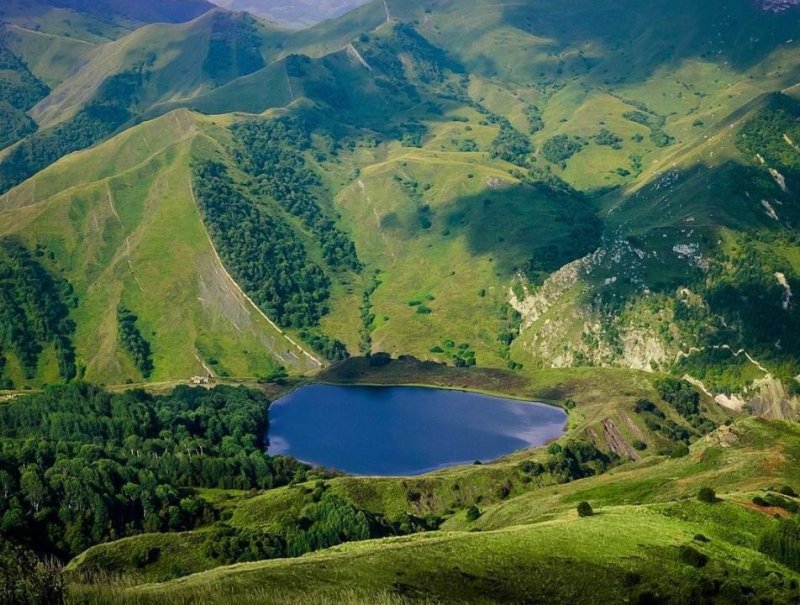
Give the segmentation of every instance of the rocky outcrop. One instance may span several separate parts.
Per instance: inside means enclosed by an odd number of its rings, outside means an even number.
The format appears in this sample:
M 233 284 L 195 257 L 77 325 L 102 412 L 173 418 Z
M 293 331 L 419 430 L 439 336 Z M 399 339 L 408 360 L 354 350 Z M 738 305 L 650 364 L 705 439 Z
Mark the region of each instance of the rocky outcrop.
M 773 419 L 781 419 L 796 420 L 800 419 L 800 398 L 789 395 L 783 383 L 772 376 L 768 375 L 754 383 L 752 388 L 755 394 L 749 398 L 748 403 L 754 414 Z

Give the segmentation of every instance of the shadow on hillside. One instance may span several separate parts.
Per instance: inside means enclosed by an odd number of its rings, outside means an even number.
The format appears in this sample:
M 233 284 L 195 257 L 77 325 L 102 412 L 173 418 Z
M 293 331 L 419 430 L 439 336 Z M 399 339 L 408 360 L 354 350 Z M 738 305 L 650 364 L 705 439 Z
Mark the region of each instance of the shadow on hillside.
M 472 254 L 478 256 L 490 256 L 496 265 L 498 273 L 507 276 L 523 270 L 533 282 L 544 280 L 546 276 L 566 264 L 590 253 L 599 245 L 602 227 L 592 204 L 580 193 L 559 190 L 545 184 L 515 184 L 499 185 L 493 183 L 478 195 L 457 198 L 443 208 L 438 208 L 433 217 L 434 229 L 440 229 L 445 237 L 465 236 Z
M 677 65 L 688 59 L 701 58 L 720 64 L 726 64 L 739 71 L 754 67 L 781 46 L 796 38 L 798 9 L 777 13 L 761 10 L 754 0 L 713 0 L 706 2 L 691 0 L 651 0 L 645 8 L 635 0 L 608 3 L 547 0 L 534 7 L 511 3 L 503 7 L 503 22 L 536 37 L 552 40 L 546 47 L 559 73 L 580 69 L 604 83 L 616 81 L 642 81 L 652 76 L 661 67 Z

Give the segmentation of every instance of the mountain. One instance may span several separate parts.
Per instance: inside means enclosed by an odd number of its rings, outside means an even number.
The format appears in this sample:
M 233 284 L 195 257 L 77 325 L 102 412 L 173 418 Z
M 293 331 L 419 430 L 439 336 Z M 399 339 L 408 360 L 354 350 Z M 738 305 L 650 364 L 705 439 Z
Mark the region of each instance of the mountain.
M 4 197 L 0 203 L 3 220 L 0 238 L 10 238 L 33 252 L 45 270 L 67 282 L 71 298 L 71 316 L 76 326 L 73 338 L 76 373 L 93 382 L 116 382 L 149 380 L 166 381 L 185 376 L 270 375 L 282 365 L 302 373 L 319 367 L 312 355 L 286 338 L 246 297 L 224 268 L 208 238 L 194 199 L 190 163 L 194 148 L 212 143 L 217 130 L 209 120 L 182 110 L 136 127 L 91 150 L 65 158 Z M 46 345 L 27 365 L 16 352 L 25 344 L 12 340 L 4 375 L 16 384 L 59 381 L 54 347 Z M 136 325 L 151 352 L 154 372 L 143 372 L 126 349 L 117 324 L 119 308 L 127 308 L 137 316 Z
M 291 2 L 284 0 L 217 0 L 217 4 L 229 9 L 249 12 L 266 18 L 275 22 L 292 26 L 308 26 L 326 20 L 338 17 L 368 2 L 370 0 L 296 0 Z
M 600 8 L 576 0 L 568 5 L 541 0 L 516 8 L 485 0 L 467 4 L 370 3 L 342 18 L 300 31 L 280 30 L 245 14 L 216 9 L 186 23 L 147 25 L 112 41 L 29 111 L 40 128 L 0 159 L 0 177 L 8 188 L 64 153 L 104 139 L 136 123 L 182 107 L 217 114 L 288 108 L 311 138 L 302 160 L 324 188 L 325 210 L 353 240 L 362 268 L 358 275 L 331 275 L 333 285 L 319 327 L 354 353 L 380 350 L 434 360 L 504 367 L 619 366 L 647 370 L 686 372 L 731 406 L 752 405 L 779 415 L 792 412 L 796 354 L 782 334 L 791 333 L 798 317 L 791 295 L 798 272 L 794 257 L 797 200 L 792 192 L 795 105 L 791 101 L 797 76 L 794 11 L 775 13 L 747 0 L 730 4 L 651 1 L 652 19 L 641 19 L 629 2 Z M 730 273 L 729 263 L 752 265 L 759 277 Z M 771 124 L 770 135 L 751 140 L 759 124 Z M 464 344 L 473 357 L 464 357 L 449 343 Z M 739 295 L 753 302 L 747 309 L 732 303 Z M 749 251 L 754 241 L 765 253 Z
M 0 498 L 0 560 L 16 560 L 4 543 L 66 560 L 70 597 L 82 602 L 220 602 L 517 602 L 539 593 L 562 603 L 794 602 L 798 584 L 798 433 L 800 410 L 800 251 L 800 6 L 788 1 L 592 0 L 375 0 L 309 27 L 290 29 L 237 8 L 155 1 L 139 5 L 14 3 L 4 7 L 0 55 L 0 135 L 0 385 L 11 399 L 0 410 Z M 308 380 L 339 384 L 412 384 L 483 391 L 556 404 L 570 413 L 564 437 L 543 448 L 416 477 L 345 477 L 264 452 L 269 402 Z M 268 18 L 297 25 L 309 12 L 299 3 L 269 6 Z M 202 391 L 179 386 L 206 374 L 224 385 Z M 339 4 L 311 7 L 316 22 Z

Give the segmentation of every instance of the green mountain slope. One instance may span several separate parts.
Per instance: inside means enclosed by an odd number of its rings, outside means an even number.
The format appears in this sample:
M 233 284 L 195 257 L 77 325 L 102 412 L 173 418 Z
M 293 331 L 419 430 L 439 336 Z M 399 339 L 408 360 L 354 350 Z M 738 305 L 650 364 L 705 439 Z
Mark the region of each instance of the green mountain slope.
M 685 373 L 704 381 L 706 389 L 738 408 L 748 403 L 777 414 L 791 413 L 798 369 L 795 350 L 782 337 L 796 326 L 796 196 L 793 192 L 794 106 L 773 93 L 792 90 L 798 74 L 795 21 L 746 0 L 734 4 L 651 1 L 647 20 L 628 1 L 602 7 L 577 0 L 566 3 L 532 0 L 513 6 L 491 0 L 421 3 L 372 2 L 345 16 L 296 33 L 277 29 L 249 17 L 217 9 L 187 23 L 149 25 L 96 49 L 86 65 L 32 111 L 45 128 L 10 152 L 0 166 L 9 186 L 71 148 L 95 143 L 142 118 L 188 106 L 215 115 L 238 111 L 256 114 L 281 106 L 303 120 L 311 140 L 302 152 L 325 216 L 352 239 L 363 270 L 340 274 L 330 268 L 321 332 L 347 345 L 351 353 L 383 350 L 461 365 L 507 366 L 521 371 L 550 366 L 608 365 Z M 316 264 L 324 260 L 320 233 L 280 206 L 298 192 L 273 185 L 265 207 L 288 221 Z M 767 140 L 744 140 L 783 103 L 784 127 L 775 125 Z M 263 166 L 232 176 L 239 187 L 262 177 Z M 735 308 L 737 295 L 755 301 L 746 309 Z
M 532 599 L 569 603 L 792 603 L 798 591 L 798 426 L 800 403 L 800 92 L 800 8 L 741 0 L 621 0 L 606 4 L 587 0 L 374 0 L 337 19 L 295 32 L 221 8 L 159 19 L 117 11 L 109 24 L 76 3 L 37 15 L 8 12 L 0 88 L 20 125 L 0 157 L 0 386 L 21 388 L 78 378 L 101 383 L 179 382 L 204 373 L 239 380 L 318 373 L 318 380 L 337 383 L 423 384 L 497 392 L 560 404 L 570 411 L 566 435 L 545 448 L 414 478 L 345 477 L 277 465 L 283 487 L 251 493 L 218 487 L 267 488 L 258 473 L 213 473 L 213 483 L 191 478 L 206 446 L 241 462 L 267 420 L 241 433 L 246 450 L 237 450 L 218 428 L 200 431 L 209 443 L 183 438 L 178 422 L 171 455 L 195 514 L 182 524 L 179 507 L 150 523 L 132 488 L 115 485 L 133 511 L 138 526 L 117 521 L 86 531 L 88 511 L 56 513 L 64 487 L 48 472 L 51 507 L 38 516 L 36 468 L 26 467 L 25 498 L 17 501 L 31 527 L 71 523 L 65 553 L 80 553 L 68 566 L 69 596 L 78 602 L 277 602 L 521 602 Z M 40 464 L 27 446 L 0 464 L 0 480 L 23 483 L 23 464 Z M 596 514 L 578 516 L 582 501 Z M 73 435 L 76 452 L 89 439 Z
M 118 570 L 131 569 L 130 552 L 150 550 L 161 555 L 139 569 L 155 582 L 131 587 L 128 583 L 95 585 L 76 583 L 74 596 L 111 602 L 188 602 L 200 592 L 212 603 L 234 598 L 241 602 L 326 602 L 337 599 L 347 603 L 388 602 L 508 602 L 546 594 L 548 602 L 583 603 L 651 602 L 657 597 L 674 604 L 702 599 L 719 604 L 750 594 L 790 603 L 798 573 L 761 553 L 762 537 L 775 529 L 789 511 L 767 501 L 794 508 L 797 500 L 777 494 L 780 485 L 796 483 L 796 425 L 748 420 L 723 428 L 693 446 L 690 456 L 675 460 L 658 457 L 623 466 L 598 477 L 575 481 L 555 488 L 533 484 L 494 500 L 490 469 L 452 469 L 420 479 L 336 479 L 324 482 L 323 497 L 341 497 L 372 512 L 396 515 L 407 510 L 419 515 L 440 505 L 455 510 L 438 532 L 348 544 L 300 558 L 248 563 L 214 569 L 169 582 L 157 581 L 167 573 L 165 561 L 179 562 L 188 571 L 207 566 L 208 536 L 204 531 L 185 533 L 168 542 L 155 535 L 145 535 L 91 549 L 70 564 L 73 572 L 99 565 Z M 262 496 L 227 501 L 232 526 L 274 532 L 294 511 L 308 510 L 306 490 L 299 486 L 274 490 Z M 713 504 L 696 500 L 700 488 L 712 486 L 719 495 Z M 576 503 L 587 500 L 594 506 L 595 515 L 582 518 L 575 514 Z M 471 501 L 478 501 L 479 517 L 468 517 L 464 512 Z M 596 591 L 579 590 L 589 582 L 598 584 Z
M 173 380 L 204 374 L 246 376 L 269 375 L 281 364 L 302 372 L 319 366 L 306 353 L 285 339 L 247 299 L 223 267 L 213 249 L 194 200 L 191 185 L 191 158 L 198 149 L 215 148 L 220 129 L 211 121 L 187 112 L 176 112 L 137 127 L 91 151 L 70 156 L 3 197 L 0 206 L 3 219 L 0 236 L 16 236 L 30 249 L 39 249 L 49 270 L 64 277 L 73 286 L 78 303 L 71 315 L 77 327 L 74 339 L 81 375 L 91 381 L 119 383 L 142 378 L 119 339 L 117 308 L 122 305 L 138 315 L 138 326 L 145 340 L 150 344 L 155 368 L 150 380 Z M 46 360 L 42 359 L 33 385 L 56 377 L 45 374 Z M 25 382 L 10 362 L 11 377 L 18 385 Z
M 200 0 L 165 1 L 161 0 L 148 0 L 144 2 L 130 3 L 113 0 L 90 2 L 75 0 L 9 0 L 0 7 L 0 20 L 6 27 L 10 48 L 34 73 L 51 87 L 55 87 L 69 77 L 85 62 L 86 58 L 96 47 L 123 36 L 148 23 L 163 22 L 181 22 L 194 19 L 214 6 Z

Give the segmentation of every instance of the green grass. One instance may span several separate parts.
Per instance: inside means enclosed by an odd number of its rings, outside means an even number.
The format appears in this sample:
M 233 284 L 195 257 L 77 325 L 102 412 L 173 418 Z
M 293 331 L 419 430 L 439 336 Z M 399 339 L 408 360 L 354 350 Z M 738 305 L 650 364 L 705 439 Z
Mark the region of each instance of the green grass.
M 342 546 L 297 560 L 246 564 L 206 572 L 164 584 L 130 588 L 77 586 L 72 589 L 74 598 L 87 598 L 87 602 L 183 603 L 192 602 L 214 603 L 234 599 L 238 602 L 281 602 L 287 598 L 309 600 L 341 598 L 343 586 L 350 586 L 356 594 L 342 598 L 344 602 L 366 601 L 389 592 L 416 602 L 428 600 L 447 603 L 516 601 L 522 599 L 545 599 L 551 603 L 617 603 L 623 594 L 663 593 L 675 599 L 691 599 L 702 577 L 723 578 L 727 573 L 762 590 L 788 595 L 788 585 L 781 582 L 768 589 L 767 574 L 775 573 L 785 580 L 797 576 L 754 551 L 752 543 L 734 544 L 718 530 L 727 523 L 751 523 L 753 518 L 721 503 L 710 518 L 704 511 L 663 511 L 647 507 L 601 507 L 595 516 L 580 520 L 573 511 L 541 523 L 488 532 L 472 533 L 451 532 Z M 707 569 L 700 572 L 679 560 L 678 551 L 682 545 L 691 545 L 712 560 Z M 694 536 L 701 533 L 711 540 L 707 544 L 694 541 Z M 763 525 L 774 523 L 764 516 Z
M 796 575 L 757 552 L 759 536 L 776 523 L 769 510 L 751 505 L 752 496 L 780 485 L 800 485 L 797 461 L 800 450 L 800 432 L 795 424 L 747 419 L 723 428 L 695 444 L 689 456 L 675 460 L 655 456 L 615 468 L 606 474 L 561 485 L 536 484 L 520 486 L 503 499 L 492 495 L 499 484 L 513 475 L 509 471 L 522 454 L 489 465 L 451 469 L 416 478 L 337 478 L 327 481 L 327 489 L 359 507 L 392 518 L 404 513 L 420 514 L 433 511 L 446 516 L 443 531 L 398 538 L 347 544 L 302 557 L 210 569 L 215 564 L 202 555 L 203 532 L 142 536 L 96 547 L 72 561 L 71 572 L 100 573 L 101 582 L 85 584 L 74 575 L 72 595 L 93 602 L 183 602 L 202 593 L 202 602 L 215 603 L 234 598 L 239 602 L 277 602 L 282 599 L 334 599 L 349 585 L 357 591 L 344 602 L 356 602 L 387 593 L 417 601 L 427 599 L 454 602 L 512 601 L 525 591 L 548 595 L 549 602 L 618 602 L 620 595 L 654 591 L 685 599 L 697 585 L 698 571 L 679 561 L 678 546 L 691 545 L 711 559 L 698 577 L 721 578 L 732 573 L 744 584 L 779 595 Z M 308 501 L 313 487 L 300 485 L 268 491 L 261 495 L 210 493 L 206 496 L 232 512 L 229 524 L 280 533 L 282 525 L 295 519 Z M 144 547 L 160 549 L 161 558 L 139 570 L 131 562 L 132 553 Z M 605 576 L 601 593 L 575 593 L 576 586 L 595 581 L 595 573 Z M 699 502 L 696 497 L 700 487 L 713 487 L 719 498 L 715 504 Z M 596 515 L 581 519 L 575 512 L 576 503 L 586 500 L 592 504 Z M 477 503 L 481 514 L 476 521 L 467 521 L 464 511 L 470 503 Z M 201 571 L 182 579 L 154 584 L 164 578 Z M 782 577 L 782 582 L 767 581 L 771 571 Z M 409 501 L 408 492 L 422 495 Z
M 141 378 L 117 342 L 116 307 L 121 302 L 137 314 L 143 335 L 152 344 L 155 369 L 152 380 L 158 382 L 205 374 L 204 363 L 217 375 L 263 377 L 279 364 L 304 372 L 312 368 L 309 361 L 248 304 L 215 258 L 190 189 L 190 160 L 210 144 L 213 149 L 219 144 L 209 137 L 219 130 L 210 120 L 181 111 L 142 125 L 93 150 L 70 156 L 6 196 L 2 202 L 2 235 L 19 235 L 30 247 L 41 244 L 55 255 L 50 268 L 62 274 L 74 285 L 80 302 L 72 315 L 78 327 L 75 340 L 79 363 L 85 365 L 87 380 L 115 384 Z M 51 370 L 42 367 L 32 385 L 54 378 Z
M 798 477 L 789 463 L 766 469 L 758 463 L 769 449 L 770 455 L 780 455 L 774 442 L 766 436 L 781 434 L 788 445 L 798 440 L 797 430 L 789 425 L 748 423 L 736 429 L 730 450 L 720 450 L 713 440 L 699 443 L 690 457 L 674 461 L 653 454 L 665 441 L 642 426 L 635 434 L 652 444 L 640 462 L 626 464 L 604 475 L 559 486 L 547 473 L 531 478 L 521 469 L 522 462 L 546 462 L 548 455 L 544 449 L 516 452 L 490 464 L 460 466 L 417 477 L 398 478 L 340 477 L 325 480 L 325 490 L 362 510 L 402 523 L 406 515 L 440 517 L 446 531 L 494 530 L 555 519 L 573 510 L 578 500 L 589 498 L 598 506 L 664 504 L 693 495 L 700 486 L 708 484 L 723 490 L 736 478 L 737 484 L 754 490 L 773 484 L 794 483 Z M 602 421 L 612 417 L 629 443 L 634 437 L 627 422 L 642 422 L 630 409 L 640 396 L 652 396 L 650 377 L 627 371 L 541 371 L 524 379 L 509 372 L 486 370 L 461 371 L 433 364 L 418 364 L 395 362 L 358 378 L 377 385 L 385 381 L 395 384 L 416 380 L 431 385 L 506 393 L 523 398 L 562 401 L 568 397 L 576 402 L 563 442 L 573 439 L 591 440 L 606 450 Z M 160 581 L 164 579 L 214 568 L 217 564 L 197 551 L 201 538 L 196 532 L 174 534 L 167 548 L 161 535 L 142 535 L 125 542 L 98 546 L 70 563 L 70 571 L 133 574 L 142 581 Z M 216 506 L 230 526 L 255 528 L 282 536 L 313 502 L 314 482 L 255 493 L 210 491 L 202 495 Z M 162 549 L 164 557 L 140 568 L 132 563 L 132 552 L 145 548 Z M 352 377 L 359 359 L 327 371 L 326 380 L 343 380 L 342 375 Z M 477 521 L 468 523 L 464 512 L 470 505 L 478 505 L 483 513 Z M 787 449 L 787 455 L 796 456 L 795 451 Z M 705 413 L 718 414 L 713 408 Z

